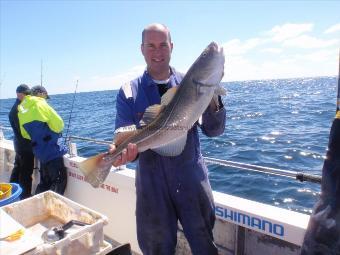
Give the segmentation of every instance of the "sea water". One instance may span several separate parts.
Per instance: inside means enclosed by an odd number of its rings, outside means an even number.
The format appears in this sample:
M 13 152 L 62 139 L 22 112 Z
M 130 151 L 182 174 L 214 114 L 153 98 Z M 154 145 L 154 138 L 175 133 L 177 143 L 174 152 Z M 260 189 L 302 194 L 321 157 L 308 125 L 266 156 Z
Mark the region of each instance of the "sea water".
M 210 138 L 200 134 L 202 151 L 203 156 L 294 171 L 302 171 L 306 173 L 320 175 L 327 147 L 330 127 L 335 114 L 337 86 L 337 77 L 322 77 L 318 78 L 307 78 L 234 82 L 222 83 L 227 90 L 227 94 L 223 99 L 227 112 L 227 118 L 225 132 L 220 137 Z M 214 190 L 273 205 L 309 214 L 320 193 L 320 185 L 306 182 L 302 183 L 294 179 L 236 169 L 212 164 L 208 166 L 211 185 Z M 117 91 L 108 91 L 86 92 L 73 94 L 52 95 L 48 101 L 62 117 L 65 123 L 64 135 L 72 135 L 107 141 L 112 141 L 114 132 L 115 106 Z M 99 152 L 106 151 L 108 147 L 83 141 L 76 141 L 79 156 L 91 156 Z M 1 99 L 0 104 L 0 125 L 9 127 L 8 113 L 16 99 Z M 12 133 L 6 129 L 5 138 L 12 139 Z M 71 106 L 75 95 L 74 106 Z M 133 168 L 135 164 L 128 164 Z

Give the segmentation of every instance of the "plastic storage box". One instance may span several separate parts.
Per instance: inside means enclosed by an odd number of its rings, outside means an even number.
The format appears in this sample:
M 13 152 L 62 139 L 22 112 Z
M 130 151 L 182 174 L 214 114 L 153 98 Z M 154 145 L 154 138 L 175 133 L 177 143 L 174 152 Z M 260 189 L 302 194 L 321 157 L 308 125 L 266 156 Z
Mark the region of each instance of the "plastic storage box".
M 103 227 L 108 223 L 107 217 L 88 208 L 72 201 L 52 191 L 48 191 L 24 200 L 1 207 L 6 213 L 25 228 L 24 235 L 16 241 L 9 242 L 6 249 L 6 243 L 2 241 L 0 252 L 2 254 L 20 254 L 24 249 L 27 254 L 69 255 L 92 254 L 106 254 L 112 250 L 112 246 L 108 242 L 104 241 Z M 54 227 L 62 225 L 72 220 L 83 222 L 89 224 L 84 226 L 76 226 L 65 231 L 65 238 L 51 243 L 46 242 L 43 237 L 45 232 Z M 33 244 L 35 244 L 34 247 L 28 247 Z

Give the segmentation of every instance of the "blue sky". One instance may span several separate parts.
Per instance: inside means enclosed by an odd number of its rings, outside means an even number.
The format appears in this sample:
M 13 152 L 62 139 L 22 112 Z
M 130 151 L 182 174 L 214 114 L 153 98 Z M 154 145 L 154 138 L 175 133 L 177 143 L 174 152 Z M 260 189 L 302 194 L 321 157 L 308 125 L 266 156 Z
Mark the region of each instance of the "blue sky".
M 225 74 L 224 81 L 283 78 L 337 75 L 340 43 L 340 1 L 56 1 L 8 1 L 0 0 L 0 78 L 1 82 L 0 98 L 15 97 L 15 88 L 23 82 L 32 86 L 40 83 L 41 59 L 43 63 L 43 84 L 51 94 L 73 93 L 77 79 L 79 82 L 78 91 L 89 91 L 117 89 L 126 81 L 140 74 L 145 68 L 144 60 L 140 52 L 141 31 L 149 23 L 158 22 L 166 24 L 171 30 L 174 47 L 171 64 L 178 70 L 185 72 L 208 44 L 213 40 L 224 46 L 226 57 Z

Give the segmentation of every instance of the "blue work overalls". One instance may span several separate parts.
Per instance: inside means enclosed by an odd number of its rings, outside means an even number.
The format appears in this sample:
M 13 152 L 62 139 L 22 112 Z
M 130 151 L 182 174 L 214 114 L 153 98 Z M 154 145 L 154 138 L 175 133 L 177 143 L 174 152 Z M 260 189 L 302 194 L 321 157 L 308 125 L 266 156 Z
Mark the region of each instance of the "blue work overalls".
M 137 201 L 136 208 L 137 234 L 139 245 L 144 255 L 174 255 L 177 241 L 177 229 L 179 220 L 194 255 L 217 255 L 217 249 L 213 241 L 212 231 L 215 219 L 213 197 L 207 174 L 207 169 L 200 151 L 200 143 L 198 133 L 198 124 L 195 124 L 188 132 L 187 142 L 183 152 L 179 156 L 169 157 L 162 156 L 151 150 L 140 153 L 137 164 L 136 179 L 136 191 Z M 142 76 L 122 86 L 117 97 L 116 106 L 117 110 L 116 123 L 116 129 L 133 124 L 139 126 L 139 122 L 146 108 L 151 105 L 160 103 L 160 97 L 157 85 L 145 70 Z M 208 136 L 216 136 L 224 132 L 226 112 L 223 107 L 217 113 L 206 110 L 202 117 L 202 124 L 200 125 L 202 132 Z M 179 84 L 183 76 L 171 68 L 171 74 L 168 84 L 169 88 Z

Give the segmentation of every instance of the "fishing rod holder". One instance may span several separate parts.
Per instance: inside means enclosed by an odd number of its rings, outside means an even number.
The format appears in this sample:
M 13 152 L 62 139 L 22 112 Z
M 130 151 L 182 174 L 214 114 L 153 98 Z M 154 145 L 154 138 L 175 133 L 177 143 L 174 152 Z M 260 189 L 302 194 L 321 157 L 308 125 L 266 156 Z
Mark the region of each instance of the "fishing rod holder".
M 69 143 L 69 147 L 68 145 L 69 149 L 69 153 L 70 157 L 76 157 L 78 156 L 77 145 L 76 143 L 72 143 L 70 139 Z
M 80 140 L 97 144 L 107 145 L 111 145 L 112 143 L 112 142 L 100 140 L 90 138 L 75 136 L 70 136 L 68 137 L 69 145 L 69 153 L 70 157 L 77 157 L 78 155 L 77 151 L 77 147 L 76 143 L 73 143 L 70 141 L 75 140 Z M 122 165 L 115 168 L 115 171 L 119 171 L 124 170 L 126 169 L 126 165 Z

